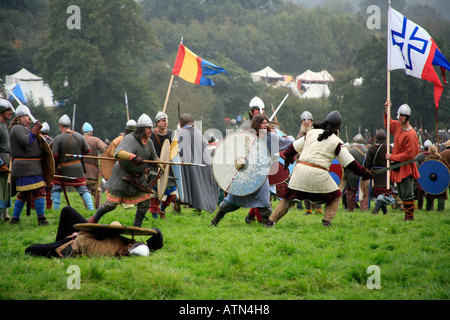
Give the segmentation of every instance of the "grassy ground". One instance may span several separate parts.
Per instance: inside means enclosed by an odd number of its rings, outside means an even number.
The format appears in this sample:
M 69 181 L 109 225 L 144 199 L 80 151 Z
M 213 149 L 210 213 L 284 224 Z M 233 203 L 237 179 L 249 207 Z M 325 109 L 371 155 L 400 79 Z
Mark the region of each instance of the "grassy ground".
M 165 247 L 147 257 L 87 258 L 51 259 L 24 255 L 24 250 L 29 244 L 54 242 L 60 213 L 54 209 L 46 212 L 51 226 L 38 227 L 35 211 L 28 218 L 23 211 L 20 225 L 0 222 L 0 299 L 25 300 L 112 300 L 142 299 L 151 300 L 310 300 L 398 300 L 449 300 L 449 248 L 450 200 L 444 212 L 416 211 L 414 222 L 404 222 L 402 211 L 390 209 L 388 215 L 375 215 L 357 210 L 351 214 L 341 207 L 330 228 L 321 226 L 322 215 L 304 215 L 304 211 L 293 208 L 274 228 L 266 229 L 256 223 L 248 226 L 243 220 L 249 209 L 241 209 L 227 215 L 217 227 L 209 227 L 213 215 L 205 212 L 198 214 L 184 207 L 180 214 L 170 213 L 171 209 L 167 209 L 167 220 L 146 219 L 142 227 L 162 229 Z M 132 225 L 135 210 L 120 207 L 104 216 L 101 223 L 108 223 L 117 220 L 126 225 Z M 381 289 L 369 289 L 367 283 L 375 273 L 367 270 L 371 266 L 378 266 Z M 68 194 L 73 206 L 87 217 L 91 215 L 82 205 L 81 198 L 74 192 Z M 73 284 L 71 265 L 79 268 L 81 278 L 80 289 L 70 289 L 68 283 Z

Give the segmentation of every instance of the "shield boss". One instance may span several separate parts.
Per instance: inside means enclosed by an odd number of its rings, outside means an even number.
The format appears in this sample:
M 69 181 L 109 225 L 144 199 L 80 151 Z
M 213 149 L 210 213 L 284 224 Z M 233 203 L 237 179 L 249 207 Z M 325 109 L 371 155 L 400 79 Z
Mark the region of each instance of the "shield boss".
M 438 160 L 427 160 L 422 163 L 419 167 L 419 172 L 420 176 L 417 181 L 422 189 L 426 192 L 432 194 L 439 194 L 445 191 L 448 187 L 450 183 L 450 174 L 448 169 L 444 163 Z

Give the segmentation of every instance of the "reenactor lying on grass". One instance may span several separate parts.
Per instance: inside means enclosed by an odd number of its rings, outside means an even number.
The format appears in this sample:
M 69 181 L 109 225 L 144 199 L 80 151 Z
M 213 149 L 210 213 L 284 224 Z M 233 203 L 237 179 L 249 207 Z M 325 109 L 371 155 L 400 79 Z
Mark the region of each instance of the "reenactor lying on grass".
M 163 237 L 162 233 L 158 228 L 148 229 L 137 227 L 122 226 L 119 222 L 116 221 L 108 225 L 104 225 L 95 223 L 87 223 L 87 220 L 77 211 L 73 207 L 66 206 L 61 211 L 59 224 L 55 241 L 47 244 L 34 244 L 26 248 L 25 253 L 35 256 L 41 256 L 63 258 L 79 256 L 83 255 L 90 256 L 127 256 L 131 255 L 148 256 L 151 251 L 157 250 L 163 248 Z M 136 241 L 122 236 L 123 235 L 152 235 L 145 243 Z

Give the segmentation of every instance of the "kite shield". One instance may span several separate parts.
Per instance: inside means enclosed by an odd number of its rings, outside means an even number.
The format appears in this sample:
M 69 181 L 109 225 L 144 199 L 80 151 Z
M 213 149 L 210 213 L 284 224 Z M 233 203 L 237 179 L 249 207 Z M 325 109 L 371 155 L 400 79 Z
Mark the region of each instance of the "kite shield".
M 420 186 L 424 191 L 430 194 L 439 194 L 445 191 L 448 187 L 450 183 L 450 174 L 449 170 L 446 165 L 442 162 L 438 160 L 427 160 L 422 163 L 419 167 L 420 178 L 417 179 Z
M 167 164 L 163 172 L 157 182 L 158 195 L 158 199 L 160 200 L 164 197 L 166 187 L 167 187 L 170 169 L 170 165 Z M 163 144 L 161 149 L 160 158 L 161 161 L 170 161 L 170 154 L 171 152 L 170 147 L 170 143 L 168 139 L 166 139 Z
M 271 158 L 266 144 L 255 135 L 247 132 L 237 132 L 227 136 L 216 148 L 212 163 L 213 175 L 219 187 L 227 193 L 237 196 L 243 196 L 251 194 L 260 188 L 264 183 L 269 173 L 271 166 Z
M 41 138 L 39 138 L 43 153 L 42 154 L 42 161 L 43 177 L 47 188 L 51 186 L 53 182 L 53 180 L 55 173 L 55 166 L 53 154 L 50 147 L 46 141 L 42 136 L 38 136 Z
M 105 180 L 109 179 L 112 173 L 112 171 L 116 161 L 104 160 L 100 162 L 100 168 L 102 176 Z M 109 158 L 107 157 L 114 158 L 114 154 L 115 146 L 111 145 L 103 152 L 102 157 Z
M 178 198 L 181 202 L 184 202 L 184 193 L 182 177 L 181 166 L 178 164 L 171 164 L 172 171 L 175 178 L 175 180 L 177 188 Z M 172 141 L 170 149 L 170 154 L 171 162 L 180 162 L 180 157 L 178 153 L 178 140 L 176 130 L 172 138 Z

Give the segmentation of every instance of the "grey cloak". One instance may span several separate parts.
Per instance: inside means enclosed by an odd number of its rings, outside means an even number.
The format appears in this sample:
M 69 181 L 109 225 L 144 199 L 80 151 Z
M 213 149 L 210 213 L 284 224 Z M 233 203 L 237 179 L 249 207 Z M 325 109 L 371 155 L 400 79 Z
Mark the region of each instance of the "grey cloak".
M 204 210 L 212 214 L 216 209 L 218 202 L 220 190 L 212 174 L 211 161 L 211 151 L 207 147 L 207 143 L 203 138 L 203 136 L 197 128 L 191 124 L 189 124 L 178 130 L 178 147 L 180 151 L 180 161 L 201 164 L 208 165 L 204 167 L 196 166 L 181 166 L 181 170 L 184 193 L 184 202 L 194 208 Z

